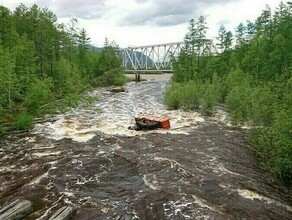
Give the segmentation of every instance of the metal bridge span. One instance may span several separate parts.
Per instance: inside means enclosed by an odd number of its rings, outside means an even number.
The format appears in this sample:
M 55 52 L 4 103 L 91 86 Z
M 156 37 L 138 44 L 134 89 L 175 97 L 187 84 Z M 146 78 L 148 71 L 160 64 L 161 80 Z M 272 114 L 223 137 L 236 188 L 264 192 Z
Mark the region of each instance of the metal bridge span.
M 153 45 L 134 47 L 122 48 L 119 52 L 122 59 L 122 64 L 126 72 L 172 72 L 172 64 L 173 58 L 177 57 L 181 51 L 181 50 L 185 43 L 183 42 L 176 42 L 174 43 L 170 43 Z

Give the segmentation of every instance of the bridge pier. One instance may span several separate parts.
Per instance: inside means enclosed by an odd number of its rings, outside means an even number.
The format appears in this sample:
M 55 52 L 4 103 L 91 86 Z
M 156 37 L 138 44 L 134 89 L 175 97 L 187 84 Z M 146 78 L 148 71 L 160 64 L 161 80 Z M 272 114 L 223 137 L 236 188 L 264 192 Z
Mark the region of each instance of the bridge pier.
M 141 77 L 140 74 L 135 74 L 135 81 L 136 83 L 141 81 Z

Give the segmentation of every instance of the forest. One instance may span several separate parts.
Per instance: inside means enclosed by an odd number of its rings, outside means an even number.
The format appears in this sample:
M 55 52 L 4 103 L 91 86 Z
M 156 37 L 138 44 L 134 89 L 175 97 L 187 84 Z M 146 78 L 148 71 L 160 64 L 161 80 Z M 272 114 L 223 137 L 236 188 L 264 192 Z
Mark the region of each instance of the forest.
M 121 61 L 116 55 L 116 51 L 119 47 L 114 41 L 110 42 L 105 38 L 104 49 L 101 53 L 96 53 L 90 44 L 90 40 L 84 28 L 79 28 L 77 19 L 73 18 L 66 24 L 61 24 L 57 22 L 57 18 L 55 14 L 46 8 L 41 8 L 35 5 L 29 8 L 22 3 L 12 12 L 3 6 L 0 6 L 0 134 L 11 129 L 26 129 L 32 126 L 32 122 L 35 117 L 49 113 L 59 112 L 64 110 L 64 108 L 76 105 L 80 102 L 91 102 L 90 97 L 80 96 L 83 91 L 99 85 L 119 85 L 125 83 L 126 79 L 121 68 Z
M 245 126 L 250 128 L 250 134 L 249 142 L 259 155 L 265 167 L 286 184 L 291 184 L 292 176 L 292 57 L 292 2 L 285 3 L 281 3 L 274 11 L 268 5 L 254 22 L 248 21 L 237 26 L 234 33 L 228 30 L 222 25 L 219 30 L 216 43 L 207 39 L 206 34 L 208 28 L 205 17 L 201 16 L 196 20 L 192 19 L 189 24 L 188 32 L 185 36 L 185 47 L 175 61 L 172 87 L 166 92 L 165 100 L 169 108 L 176 109 L 180 108 L 184 109 L 197 110 L 206 115 L 213 115 L 219 105 L 226 110 L 233 125 L 239 128 Z

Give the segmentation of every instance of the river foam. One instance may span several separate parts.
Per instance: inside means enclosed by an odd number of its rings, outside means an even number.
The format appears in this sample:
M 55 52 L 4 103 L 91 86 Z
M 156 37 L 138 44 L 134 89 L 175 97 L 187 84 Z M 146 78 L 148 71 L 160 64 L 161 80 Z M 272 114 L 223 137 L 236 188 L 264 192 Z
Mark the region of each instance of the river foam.
M 35 125 L 34 132 L 55 140 L 59 140 L 65 138 L 69 138 L 78 142 L 86 142 L 92 139 L 99 132 L 109 135 L 133 136 L 140 135 L 147 133 L 160 133 L 183 134 L 187 134 L 197 126 L 205 122 L 204 118 L 197 112 L 188 112 L 180 110 L 167 110 L 163 102 L 163 93 L 169 84 L 165 81 L 150 81 L 138 83 L 130 83 L 125 86 L 127 92 L 117 93 L 113 93 L 104 88 L 93 91 L 88 95 L 95 96 L 99 96 L 100 100 L 87 108 L 77 108 L 65 114 L 56 116 L 55 120 L 40 123 Z M 135 124 L 134 117 L 141 113 L 169 117 L 171 129 L 159 129 L 148 131 L 138 131 L 127 129 Z

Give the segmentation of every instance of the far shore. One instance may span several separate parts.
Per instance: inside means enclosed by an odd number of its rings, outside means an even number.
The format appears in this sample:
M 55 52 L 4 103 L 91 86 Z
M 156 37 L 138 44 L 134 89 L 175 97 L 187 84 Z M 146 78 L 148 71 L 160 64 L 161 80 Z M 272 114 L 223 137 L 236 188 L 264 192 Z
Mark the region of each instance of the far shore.
M 140 74 L 141 80 L 145 80 L 150 81 L 150 80 L 161 81 L 166 81 L 170 80 L 173 74 L 171 73 L 163 73 L 161 74 Z M 126 74 L 126 76 L 133 79 L 134 81 L 135 77 L 135 74 Z

